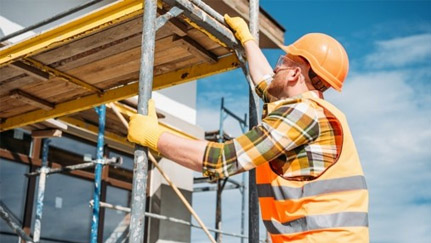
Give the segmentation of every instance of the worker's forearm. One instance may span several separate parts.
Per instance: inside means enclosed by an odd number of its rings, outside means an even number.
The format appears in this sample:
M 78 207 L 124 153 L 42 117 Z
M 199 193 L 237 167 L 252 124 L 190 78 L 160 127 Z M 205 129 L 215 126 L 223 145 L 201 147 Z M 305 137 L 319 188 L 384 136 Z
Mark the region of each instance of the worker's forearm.
M 204 141 L 186 139 L 172 134 L 165 131 L 160 137 L 157 144 L 158 149 L 161 154 L 165 157 L 176 162 L 181 165 L 190 169 L 200 172 L 202 172 L 202 161 L 206 146 L 208 142 Z
M 271 66 L 268 62 L 262 51 L 254 40 L 251 40 L 244 43 L 244 47 L 247 58 L 248 63 L 251 77 L 255 85 L 256 85 L 262 80 L 265 75 L 269 75 L 273 74 L 273 70 Z

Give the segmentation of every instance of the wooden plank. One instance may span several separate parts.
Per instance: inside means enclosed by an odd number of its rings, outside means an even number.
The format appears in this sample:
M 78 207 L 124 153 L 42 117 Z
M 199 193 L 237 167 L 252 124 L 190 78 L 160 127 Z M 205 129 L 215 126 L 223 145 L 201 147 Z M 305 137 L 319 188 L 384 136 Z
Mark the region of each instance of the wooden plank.
M 23 74 L 7 79 L 9 80 L 4 80 L 0 86 L 0 97 L 9 94 L 10 91 L 14 89 L 20 88 L 33 83 L 37 83 L 41 81 L 36 79 L 32 77 L 31 77 L 24 73 Z
M 209 51 L 208 51 L 198 43 L 189 37 L 185 36 L 173 42 L 177 45 L 181 46 L 191 54 L 209 63 L 215 63 L 217 62 L 217 58 L 214 54 Z
M 167 28 L 169 28 L 171 31 L 179 36 L 186 36 L 187 34 L 188 29 L 189 29 L 187 25 L 180 21 L 176 18 L 172 18 L 174 19 L 170 19 L 166 24 Z
M 131 97 L 136 95 L 138 83 L 133 83 L 128 85 L 105 91 L 103 95 L 90 95 L 66 102 L 61 103 L 56 105 L 55 109 L 49 111 L 43 110 L 38 110 L 31 112 L 23 113 L 14 117 L 8 118 L 7 120 L 0 124 L 0 130 L 7 130 L 52 118 L 62 116 L 80 111 L 102 104 Z M 238 68 L 239 64 L 237 59 L 233 54 L 219 59 L 219 61 L 215 64 L 201 63 L 203 64 L 196 65 L 160 75 L 154 77 L 153 90 L 156 90 L 194 80 Z
M 200 59 L 192 55 L 189 55 L 176 60 L 159 65 L 154 67 L 154 75 L 156 76 L 173 71 L 189 66 L 202 62 Z
M 77 77 L 82 80 L 85 80 L 89 83 L 94 84 L 102 81 L 108 78 L 116 77 L 121 76 L 134 71 L 139 70 L 140 64 L 140 47 L 138 47 L 103 59 L 81 67 L 70 70 L 67 72 L 70 74 Z
M 16 114 L 21 114 L 37 109 L 39 109 L 32 106 L 30 106 L 9 96 L 6 96 L 1 98 L 0 108 L 0 117 L 5 118 L 7 118 L 12 116 Z
M 108 79 L 112 79 L 117 77 L 121 77 L 125 75 L 139 71 L 140 65 L 140 46 L 122 53 L 117 54 L 85 66 L 70 70 L 67 72 L 70 74 L 77 77 L 82 80 L 86 80 L 88 83 L 95 84 L 102 82 Z M 161 51 L 156 51 L 154 64 L 155 66 L 172 61 L 183 56 L 187 56 L 190 54 L 181 47 L 172 46 L 169 48 L 165 48 Z
M 133 72 L 131 72 L 121 76 L 110 78 L 101 82 L 96 83 L 95 85 L 100 88 L 104 89 L 108 89 L 123 85 L 125 85 L 129 83 L 136 82 L 139 80 L 139 70 Z
M 109 27 L 101 31 L 96 33 L 60 46 L 35 56 L 33 58 L 47 64 L 51 64 L 60 60 L 62 60 L 104 45 L 126 37 L 134 34 L 142 32 L 142 14 L 131 19 L 121 23 L 114 26 Z
M 76 90 L 76 86 L 58 79 L 52 79 L 45 83 L 38 82 L 34 83 L 30 86 L 25 86 L 24 91 L 52 103 L 57 103 L 70 100 L 78 97 L 82 95 L 88 95 L 88 92 L 84 93 L 80 93 L 79 90 Z M 111 88 L 120 85 L 136 81 L 139 75 L 139 58 L 136 58 L 133 62 L 120 63 L 125 61 L 130 58 L 120 59 L 120 62 L 115 63 L 120 72 L 113 68 L 108 71 L 112 74 L 102 74 L 93 70 L 77 70 L 81 73 L 89 73 L 90 78 L 111 77 L 109 80 L 102 80 L 97 83 L 103 85 L 103 88 Z M 160 48 L 165 51 L 158 52 L 160 62 L 167 62 L 166 65 L 157 65 L 155 75 L 158 75 L 167 72 L 180 69 L 189 65 L 198 64 L 200 59 L 195 59 L 187 53 L 188 55 L 179 59 L 172 59 L 172 56 L 177 57 L 184 53 L 184 49 L 178 48 L 173 50 L 167 48 L 168 44 L 172 42 L 173 36 L 162 40 Z M 1 115 L 4 117 L 8 117 L 20 114 L 22 110 L 16 109 L 15 111 L 11 110 Z M 122 71 L 127 74 L 121 76 Z M 116 75 L 121 75 L 118 78 Z M 134 50 L 138 52 L 140 50 Z
M 29 105 L 23 106 L 22 105 L 16 108 L 9 109 L 7 110 L 1 111 L 0 116 L 2 118 L 8 118 L 21 114 L 23 114 L 34 111 L 39 109 Z M 6 120 L 5 120 L 1 122 L 6 122 Z
M 61 137 L 62 135 L 62 131 L 58 129 L 47 129 L 45 130 L 33 130 L 31 134 L 32 137 L 35 138 L 44 138 L 57 137 Z
M 22 60 L 27 64 L 31 65 L 36 68 L 50 73 L 50 74 L 54 76 L 62 79 L 67 82 L 76 84 L 84 89 L 101 94 L 103 91 L 86 82 L 68 74 L 68 73 L 63 72 L 56 69 L 48 66 L 43 63 L 31 58 L 26 58 Z
M 142 25 L 142 16 L 138 16 L 138 17 L 115 26 L 113 26 L 102 31 L 78 40 L 56 48 L 36 56 L 34 58 L 45 63 L 47 63 L 54 67 L 62 66 L 67 63 L 82 59 L 88 56 L 92 56 L 91 58 L 87 58 L 87 62 L 81 61 L 79 63 L 87 63 L 98 60 L 110 54 L 103 52 L 108 51 L 112 53 L 121 53 L 121 52 L 141 45 Z M 156 35 L 156 40 L 164 38 L 167 36 L 172 35 L 172 29 L 175 26 L 171 23 L 165 27 L 164 27 L 159 30 Z M 68 69 L 79 66 L 79 64 L 74 64 Z M 60 68 L 59 70 L 64 70 L 64 68 Z M 96 55 L 101 52 L 103 54 Z
M 54 96 L 62 94 L 71 90 L 79 89 L 81 93 L 85 93 L 85 90 L 75 84 L 67 82 L 61 79 L 57 78 L 53 78 L 46 82 L 42 82 L 34 83 L 30 85 L 22 87 L 21 90 L 22 90 L 35 96 L 39 97 L 48 101 L 54 103 L 50 98 Z
M 207 50 L 211 50 L 220 47 L 220 46 L 217 42 L 213 41 L 206 35 L 200 31 L 196 29 L 191 29 L 187 32 L 187 36 L 191 38 L 205 49 Z M 227 48 L 226 50 L 228 52 L 229 52 Z
M 61 92 L 55 95 L 48 97 L 48 100 L 53 103 L 57 103 L 56 104 L 72 100 L 77 99 L 79 98 L 90 94 L 90 92 L 86 92 L 84 93 L 83 94 L 82 89 L 71 89 L 67 90 L 61 90 Z
M 56 128 L 58 129 L 67 130 L 67 124 L 64 123 L 58 120 L 53 119 L 49 119 L 42 122 L 42 123 L 47 126 L 50 127 Z
M 20 61 L 17 61 L 13 63 L 9 66 L 19 69 L 30 76 L 31 76 L 41 81 L 46 81 L 49 79 L 50 75 L 50 74 Z
M 25 92 L 21 90 L 18 89 L 10 91 L 10 95 L 11 97 L 24 102 L 32 106 L 40 108 L 46 110 L 50 110 L 54 108 L 56 106 L 55 105 L 51 103 L 39 98 Z
M 140 46 L 141 42 L 141 33 L 137 33 L 115 41 L 105 44 L 99 46 L 89 50 L 81 52 L 75 55 L 64 58 L 53 63 L 50 66 L 57 68 L 58 70 L 65 71 L 81 66 L 97 61 L 102 59 Z
M 17 69 L 10 66 L 2 66 L 4 67 L 0 67 L 0 85 L 6 80 L 22 74 L 24 73 L 22 71 Z

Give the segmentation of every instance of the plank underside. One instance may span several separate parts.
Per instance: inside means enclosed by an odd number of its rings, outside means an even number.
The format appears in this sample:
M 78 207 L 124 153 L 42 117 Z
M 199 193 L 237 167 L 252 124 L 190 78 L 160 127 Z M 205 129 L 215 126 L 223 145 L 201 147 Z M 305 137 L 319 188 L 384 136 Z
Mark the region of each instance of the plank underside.
M 101 90 L 106 90 L 139 81 L 142 29 L 142 16 L 137 16 L 84 37 L 38 54 L 29 58 L 33 59 L 59 71 L 89 84 Z M 25 71 L 17 65 L 9 65 L 0 68 L 0 118 L 8 118 L 40 109 L 41 104 L 36 103 L 42 101 L 55 105 L 95 93 L 94 89 L 90 90 L 52 74 L 45 80 L 35 75 L 29 75 L 30 70 Z M 218 57 L 229 54 L 229 50 L 221 46 L 201 32 L 178 19 L 174 19 L 157 31 L 156 40 L 154 71 L 155 76 L 206 62 L 216 61 Z M 23 99 L 18 99 L 13 94 L 17 89 L 34 97 L 34 101 L 23 102 Z M 84 119 L 90 111 L 84 111 L 80 118 Z M 116 129 L 122 130 L 120 124 L 113 124 Z

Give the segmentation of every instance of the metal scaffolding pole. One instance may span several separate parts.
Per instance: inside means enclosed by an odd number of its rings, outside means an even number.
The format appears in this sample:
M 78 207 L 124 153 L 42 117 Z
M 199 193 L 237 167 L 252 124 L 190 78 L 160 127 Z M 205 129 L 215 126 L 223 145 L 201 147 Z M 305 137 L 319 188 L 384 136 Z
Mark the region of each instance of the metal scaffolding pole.
M 105 126 L 106 112 L 106 108 L 105 104 L 100 106 L 95 108 L 95 109 L 99 116 L 99 127 L 97 145 L 96 163 L 94 173 L 94 188 L 93 197 L 94 203 L 91 230 L 90 242 L 95 243 L 97 242 L 98 229 L 99 217 L 99 206 L 101 187 L 101 177 L 104 159 L 103 156 L 104 140 Z
M 249 242 L 254 243 L 259 242 L 259 210 L 257 190 L 256 183 L 256 173 L 255 168 L 249 172 Z M 250 0 L 249 13 L 250 14 L 249 19 L 250 30 L 257 43 L 259 43 L 259 28 L 258 24 L 259 6 L 259 0 Z M 258 119 L 259 99 L 254 91 L 254 87 L 250 85 L 249 96 L 249 127 L 250 129 L 258 124 Z
M 43 207 L 44 194 L 45 190 L 47 172 L 49 169 L 47 165 L 49 148 L 49 144 L 51 140 L 47 138 L 43 139 L 42 161 L 42 165 L 40 171 L 40 175 L 38 184 L 37 195 L 36 211 L 34 228 L 33 239 L 34 242 L 38 242 L 40 241 L 41 229 L 41 223 Z
M 156 20 L 157 0 L 144 0 L 143 29 L 141 51 L 141 62 L 139 80 L 139 90 L 137 110 L 138 114 L 146 115 L 148 112 L 148 101 L 151 97 L 153 77 L 154 55 L 155 46 Z M 136 144 L 134 154 L 134 161 L 132 194 L 130 230 L 129 243 L 142 243 L 144 236 L 144 231 L 146 200 L 147 175 L 148 163 L 148 148 L 137 145 Z
M 20 224 L 13 213 L 11 211 L 1 200 L 0 203 L 0 217 L 4 219 L 5 221 L 9 226 L 19 237 L 23 239 L 27 242 L 29 243 L 33 242 L 32 240 L 24 231 L 20 226 Z
M 224 106 L 224 99 L 222 96 L 221 103 L 220 111 L 219 132 L 219 141 L 220 143 L 224 142 L 224 121 L 228 115 L 238 121 L 240 126 L 243 133 L 246 131 L 247 125 L 247 114 L 244 115 L 244 119 L 242 119 Z M 222 191 L 226 189 L 225 186 L 226 182 L 229 181 L 234 182 L 227 177 L 226 179 L 217 181 L 216 208 L 216 215 L 215 226 L 217 230 L 221 230 L 222 218 L 222 202 L 221 198 L 222 194 Z M 242 198 L 241 203 L 241 234 L 244 234 L 245 210 L 245 175 L 243 172 L 242 177 L 242 185 L 237 184 L 235 188 L 240 188 Z M 221 242 L 221 234 L 216 231 L 215 237 L 217 242 Z M 241 238 L 242 243 L 245 238 Z
M 104 0 L 94 0 L 77 6 L 66 11 L 60 13 L 54 16 L 37 23 L 17 31 L 10 34 L 1 38 L 0 37 L 0 42 L 7 40 L 20 35 L 27 32 L 35 29 L 44 25 L 51 23 L 64 17 L 79 11 L 102 1 Z
M 122 157 L 114 157 L 112 158 L 106 158 L 101 161 L 96 160 L 90 162 L 72 165 L 59 168 L 50 168 L 48 167 L 46 172 L 44 172 L 48 175 L 51 174 L 69 172 L 71 171 L 85 169 L 93 167 L 99 163 L 103 165 L 111 165 L 118 166 L 122 164 Z M 26 176 L 30 177 L 37 176 L 41 174 L 41 170 L 39 168 L 38 170 L 26 174 Z
M 152 218 L 169 221 L 172 222 L 181 224 L 200 229 L 203 229 L 203 227 L 184 220 L 166 216 L 147 212 L 145 212 L 145 216 Z M 100 202 L 100 206 L 103 207 L 112 209 L 124 212 L 130 213 L 130 208 L 125 207 L 104 202 Z M 217 233 L 234 237 L 243 238 L 247 239 L 247 236 L 242 234 L 231 233 L 222 231 L 221 230 L 208 228 L 207 230 L 213 232 Z M 90 205 L 92 205 L 92 203 L 90 200 Z M 261 242 L 265 242 L 263 239 Z

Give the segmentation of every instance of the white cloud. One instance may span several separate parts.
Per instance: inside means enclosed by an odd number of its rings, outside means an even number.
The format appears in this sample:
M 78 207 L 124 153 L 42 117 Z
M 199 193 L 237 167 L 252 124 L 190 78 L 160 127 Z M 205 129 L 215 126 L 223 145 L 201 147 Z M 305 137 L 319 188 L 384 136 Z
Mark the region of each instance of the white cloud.
M 428 33 L 422 34 L 380 41 L 376 42 L 377 51 L 365 57 L 367 67 L 378 68 L 411 66 L 412 65 L 425 62 L 430 65 L 431 61 L 431 34 Z
M 428 48 L 423 40 L 431 37 L 431 35 L 421 35 L 379 42 L 381 48 L 375 53 L 369 55 L 366 62 L 373 58 L 390 61 L 385 63 L 375 64 L 393 68 L 379 71 L 364 71 L 352 73 L 348 79 L 342 93 L 331 92 L 327 98 L 343 111 L 347 116 L 361 159 L 370 192 L 370 230 L 372 242 L 424 242 L 431 237 L 431 191 L 428 186 L 431 182 L 431 103 L 430 105 L 431 93 L 429 78 L 431 74 L 431 62 L 412 68 L 396 68 L 406 64 L 393 59 L 397 56 L 401 57 L 403 48 L 414 42 L 423 47 L 417 47 L 430 55 Z M 422 61 L 421 56 L 416 50 L 405 54 L 412 61 L 413 56 Z M 388 51 L 392 48 L 393 52 Z

